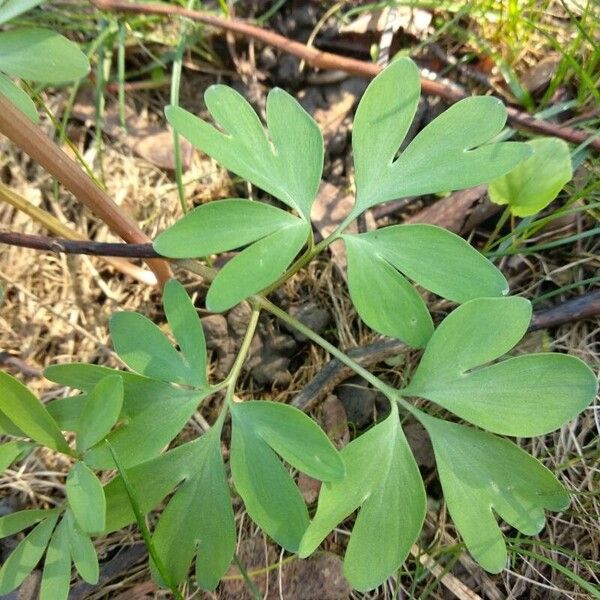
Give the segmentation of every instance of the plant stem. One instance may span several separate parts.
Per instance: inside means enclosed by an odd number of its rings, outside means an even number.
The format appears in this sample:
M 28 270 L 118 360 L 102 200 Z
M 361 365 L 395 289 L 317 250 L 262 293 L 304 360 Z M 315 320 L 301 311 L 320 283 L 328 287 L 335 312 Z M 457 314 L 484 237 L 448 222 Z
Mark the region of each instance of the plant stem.
M 418 418 L 423 412 L 410 404 L 402 396 L 401 390 L 397 390 L 388 385 L 379 378 L 357 363 L 344 353 L 298 320 L 281 309 L 262 296 L 256 296 L 252 298 L 256 304 L 260 306 L 291 326 L 316 343 L 363 378 L 387 397 L 391 401 L 396 402 L 413 415 Z
M 245 567 L 235 552 L 233 556 L 234 561 L 240 572 L 244 581 L 246 584 L 254 600 L 262 600 L 262 595 L 259 591 L 254 582 L 249 575 Z
M 396 391 L 349 357 L 343 352 L 299 321 L 275 305 L 265 298 L 260 296 L 255 296 L 254 299 L 256 303 L 280 319 L 296 329 L 308 338 L 315 342 L 340 361 L 361 376 L 377 389 L 391 399 L 396 396 Z
M 234 363 L 226 379 L 227 385 L 226 400 L 233 400 L 234 390 L 244 362 L 247 356 L 257 326 L 260 313 L 260 309 L 258 306 L 254 305 L 248 325 L 238 353 Z
M 182 595 L 175 584 L 172 581 L 169 573 L 157 552 L 152 540 L 151 535 L 142 512 L 135 496 L 135 492 L 129 480 L 125 469 L 113 447 L 107 439 L 104 440 L 110 452 L 121 477 L 132 509 L 135 515 L 137 523 L 148 551 L 162 579 L 169 587 L 177 600 L 184 600 Z

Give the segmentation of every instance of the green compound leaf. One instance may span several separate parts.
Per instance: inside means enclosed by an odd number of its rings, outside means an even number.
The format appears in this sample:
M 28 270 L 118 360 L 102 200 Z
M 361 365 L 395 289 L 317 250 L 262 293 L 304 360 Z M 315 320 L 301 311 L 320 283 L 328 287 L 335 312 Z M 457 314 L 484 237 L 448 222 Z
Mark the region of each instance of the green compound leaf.
M 277 280 L 285 271 L 305 243 L 310 231 L 308 223 L 296 219 L 293 224 L 286 226 L 251 245 L 228 262 L 218 273 L 211 285 L 206 300 L 206 308 L 212 312 L 222 312 L 234 306 L 247 297 L 264 289 Z
M 248 401 L 234 405 L 236 418 L 241 419 L 246 426 L 253 427 L 255 431 L 273 450 L 294 467 L 314 478 L 324 481 L 340 480 L 345 474 L 345 467 L 339 453 L 319 426 L 303 412 L 291 406 L 282 403 L 263 401 Z
M 49 448 L 65 453 L 70 453 L 70 449 L 57 424 L 41 402 L 18 380 L 4 372 L 0 371 L 0 410 L 16 427 L 33 440 Z
M 4 471 L 14 462 L 21 459 L 28 454 L 35 446 L 35 445 L 25 441 L 19 440 L 13 440 L 11 441 L 0 445 L 0 474 Z
M 99 577 L 99 566 L 97 554 L 93 544 L 89 536 L 81 531 L 75 522 L 74 518 L 71 511 L 67 509 L 64 519 L 68 532 L 69 553 L 77 571 L 84 581 L 92 585 L 97 584 Z
M 449 512 L 469 551 L 476 561 L 489 572 L 498 573 L 505 567 L 507 559 L 505 542 L 494 513 L 525 535 L 536 535 L 545 525 L 544 509 L 560 512 L 569 505 L 569 496 L 566 490 L 542 464 L 513 443 L 488 433 L 465 426 L 436 419 L 422 414 L 419 418 L 428 431 L 433 445 L 439 475 Z
M 106 501 L 101 483 L 90 469 L 83 462 L 77 462 L 72 467 L 66 480 L 66 494 L 76 522 L 83 531 L 90 534 L 97 534 L 105 530 L 106 514 Z
M 208 386 L 206 370 L 206 344 L 202 324 L 195 307 L 183 285 L 173 278 L 165 286 L 163 294 L 163 304 L 167 320 L 179 347 L 180 351 L 188 366 L 189 376 L 189 382 L 193 385 L 204 388 Z
M 512 170 L 501 177 L 491 181 L 488 190 L 490 200 L 498 204 L 507 204 L 512 214 L 521 217 L 532 215 L 540 211 L 553 201 L 564 186 L 572 177 L 572 167 L 569 146 L 565 141 L 557 138 L 538 138 L 525 143 L 532 149 L 533 153 L 530 157 L 520 163 Z
M 386 260 L 373 250 L 372 246 L 360 236 L 344 235 L 347 257 L 348 287 L 352 301 L 359 315 L 365 324 L 379 333 L 400 339 L 414 347 L 421 347 L 425 345 L 433 333 L 433 321 L 422 298 L 411 284 Z
M 28 94 L 19 87 L 8 78 L 0 73 L 0 94 L 4 95 L 32 121 L 37 125 L 39 122 L 39 117 L 36 106 Z
M 48 517 L 54 514 L 55 510 L 45 510 L 37 509 L 35 510 L 27 510 L 11 513 L 0 518 L 0 538 L 4 538 L 15 534 Z
M 132 312 L 121 312 L 112 316 L 110 323 L 111 336 L 115 348 L 120 357 L 133 371 L 156 379 L 198 387 L 206 387 L 206 348 L 202 327 L 194 306 L 182 285 L 172 279 L 165 287 L 163 302 L 167 319 L 182 352 L 175 349 L 166 335 L 151 321 L 141 314 Z
M 355 159 L 357 198 L 353 214 L 357 215 L 372 206 L 392 199 L 467 188 L 492 180 L 509 171 L 530 154 L 530 150 L 525 144 L 513 142 L 486 144 L 500 132 L 506 121 L 506 109 L 499 100 L 489 97 L 472 97 L 459 101 L 423 129 L 396 159 L 396 154 L 408 131 L 415 114 L 420 94 L 419 71 L 411 59 L 399 59 L 390 65 L 371 82 L 359 104 L 354 121 L 352 142 Z
M 210 393 L 210 389 L 196 390 L 182 389 L 163 382 L 131 373 L 117 371 L 104 367 L 75 363 L 48 367 L 45 372 L 46 377 L 52 381 L 88 392 L 102 379 L 108 375 L 115 374 L 122 378 L 124 387 L 124 401 L 122 415 L 125 424 L 109 434 L 107 438 L 127 468 L 144 462 L 158 454 L 180 432 L 196 409 L 199 403 Z M 49 404 L 49 410 L 66 429 L 76 428 L 86 395 L 72 397 L 55 400 Z M 101 444 L 89 450 L 84 458 L 87 465 L 99 470 L 115 468 L 108 446 Z
M 176 132 L 185 137 L 197 148 L 209 155 L 229 170 L 259 187 L 299 212 L 306 221 L 310 220 L 310 210 L 319 186 L 323 165 L 324 147 L 322 135 L 317 125 L 292 96 L 280 89 L 272 89 L 267 98 L 267 117 L 268 135 L 251 106 L 238 92 L 224 85 L 213 85 L 205 91 L 205 100 L 208 110 L 223 132 L 179 107 L 169 106 L 165 111 L 167 119 Z
M 38 28 L 27 28 L 7 31 L 0 33 L 0 70 L 10 75 L 28 80 L 50 83 L 58 83 L 80 79 L 89 73 L 89 62 L 78 46 L 61 35 L 51 30 Z
M 55 529 L 47 549 L 42 577 L 39 600 L 66 600 L 69 594 L 70 581 L 71 577 L 71 558 L 69 550 L 69 539 L 68 530 L 64 517 Z
M 0 596 L 7 594 L 18 587 L 39 562 L 47 546 L 59 516 L 59 512 L 55 512 L 40 523 L 20 542 L 16 548 L 6 560 L 0 569 Z
M 556 429 L 575 416 L 593 400 L 597 387 L 596 378 L 590 369 L 580 360 L 574 357 L 560 354 L 540 354 L 520 356 L 484 366 L 511 350 L 526 332 L 531 316 L 531 304 L 523 298 L 512 297 L 508 298 L 487 298 L 472 300 L 455 309 L 437 328 L 409 385 L 400 392 L 404 395 L 419 396 L 433 401 L 473 424 L 497 433 L 515 436 L 532 436 L 545 434 Z
M 146 513 L 153 509 L 182 481 L 192 476 L 196 468 L 196 456 L 203 451 L 204 435 L 197 440 L 184 444 L 157 457 L 137 465 L 127 470 L 127 477 L 136 494 L 141 512 Z M 107 519 L 105 533 L 115 531 L 135 522 L 136 518 L 131 506 L 127 492 L 121 477 L 117 476 L 104 487 L 107 505 Z
M 406 276 L 425 288 L 444 298 L 461 303 L 477 298 L 503 296 L 508 292 L 508 283 L 500 271 L 488 260 L 459 236 L 439 227 L 425 224 L 407 224 L 387 227 L 357 236 L 343 235 L 343 239 L 359 237 L 361 241 L 366 243 L 364 252 L 381 257 Z
M 235 548 L 236 532 L 229 488 L 220 450 L 220 427 L 215 427 L 203 436 L 195 454 L 193 474 L 177 491 L 162 514 L 154 533 L 153 540 L 157 552 L 170 575 L 177 585 L 186 579 L 192 558 L 196 555 L 196 577 L 199 586 L 206 590 L 214 590 L 230 564 Z
M 194 209 L 158 236 L 154 242 L 154 249 L 162 255 L 173 258 L 190 258 L 203 257 L 243 247 L 283 228 L 297 223 L 298 219 L 289 213 L 275 207 L 259 202 L 243 199 L 233 198 L 206 203 Z
M 426 507 L 425 491 L 419 471 L 401 428 L 395 404 L 389 417 L 346 446 L 341 453 L 347 472 L 346 478 L 322 485 L 316 514 L 309 526 L 300 544 L 299 555 L 305 557 L 311 554 L 331 531 L 354 511 L 360 509 L 345 556 L 344 571 L 348 580 L 356 590 L 365 591 L 375 588 L 400 567 L 418 536 L 423 523 Z
M 236 488 L 243 500 L 249 515 L 265 532 L 281 546 L 292 552 L 296 551 L 309 522 L 307 508 L 297 487 L 287 470 L 277 456 L 276 452 L 296 468 L 326 480 L 337 479 L 343 475 L 343 465 L 336 452 L 317 425 L 292 407 L 269 402 L 231 403 L 233 427 L 231 447 L 231 469 Z
M 105 438 L 117 421 L 121 412 L 123 401 L 123 382 L 120 376 L 115 374 L 100 380 L 87 396 L 77 426 L 77 440 L 76 447 L 79 452 L 84 452 Z

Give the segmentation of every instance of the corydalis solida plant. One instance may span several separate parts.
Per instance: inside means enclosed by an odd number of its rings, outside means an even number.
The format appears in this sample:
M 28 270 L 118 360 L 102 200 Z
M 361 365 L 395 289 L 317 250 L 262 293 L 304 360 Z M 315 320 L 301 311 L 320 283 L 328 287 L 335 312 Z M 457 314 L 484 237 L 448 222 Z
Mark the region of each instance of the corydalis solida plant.
M 345 573 L 356 590 L 373 589 L 399 568 L 421 531 L 427 503 L 423 483 L 399 418 L 408 413 L 421 422 L 431 438 L 448 510 L 470 553 L 487 571 L 498 572 L 506 565 L 507 551 L 495 514 L 526 535 L 535 534 L 544 526 L 544 510 L 563 510 L 570 500 L 564 488 L 542 464 L 502 436 L 537 436 L 561 426 L 589 404 L 597 390 L 594 375 L 582 361 L 559 353 L 506 357 L 526 331 L 531 315 L 531 304 L 523 298 L 505 297 L 509 286 L 501 273 L 462 239 L 440 228 L 424 225 L 399 225 L 360 235 L 344 233 L 348 224 L 367 208 L 397 197 L 460 189 L 495 179 L 510 171 L 531 153 L 525 143 L 488 143 L 504 127 L 505 109 L 496 99 L 475 97 L 459 102 L 426 127 L 397 155 L 415 114 L 420 91 L 418 69 L 407 59 L 394 62 L 369 85 L 357 110 L 353 131 L 357 194 L 353 212 L 330 237 L 315 245 L 309 220 L 323 165 L 323 140 L 317 125 L 290 95 L 274 89 L 267 98 L 266 130 L 246 100 L 227 86 L 213 86 L 206 91 L 205 101 L 217 127 L 173 106 L 166 113 L 174 129 L 227 168 L 267 192 L 286 208 L 238 198 L 211 202 L 192 211 L 156 238 L 155 249 L 167 258 L 200 258 L 231 250 L 241 250 L 214 277 L 205 302 L 209 311 L 225 311 L 246 298 L 253 307 L 248 329 L 230 374 L 220 383 L 208 380 L 204 334 L 195 308 L 181 284 L 170 281 L 163 294 L 164 312 L 178 347 L 153 323 L 137 313 L 118 312 L 111 321 L 112 344 L 130 372 L 80 364 L 51 366 L 45 372 L 50 381 L 78 390 L 80 395 L 54 400 L 45 408 L 18 381 L 1 375 L 0 427 L 15 439 L 2 447 L 6 466 L 39 444 L 71 456 L 75 463 L 67 479 L 67 502 L 52 511 L 24 511 L 0 519 L 0 534 L 9 535 L 35 525 L 0 570 L 0 594 L 16 587 L 46 551 L 42 599 L 66 597 L 72 562 L 87 582 L 97 579 L 97 560 L 89 537 L 114 531 L 136 521 L 136 510 L 146 514 L 173 492 L 151 536 L 152 568 L 157 580 L 177 590 L 195 560 L 195 580 L 202 589 L 214 589 L 232 561 L 236 538 L 228 474 L 221 451 L 224 421 L 231 416 L 229 468 L 233 485 L 252 519 L 284 549 L 308 557 L 337 525 L 358 510 L 345 558 Z M 316 423 L 289 405 L 257 400 L 239 402 L 234 391 L 260 314 L 264 309 L 287 322 L 359 373 L 389 399 L 390 414 L 338 452 Z M 395 390 L 267 300 L 266 293 L 280 285 L 339 237 L 348 252 L 348 288 L 362 321 L 378 332 L 425 349 L 420 364 L 405 388 Z M 214 425 L 199 438 L 164 452 L 207 397 L 222 389 L 226 394 Z M 294 468 L 323 482 L 313 520 L 283 460 Z M 410 281 L 460 305 L 435 329 L 425 303 Z M 95 472 L 114 470 L 116 457 L 121 474 L 102 487 Z M 469 424 L 438 417 L 442 408 Z M 61 431 L 75 432 L 75 448 L 68 445 Z M 415 407 L 414 397 L 429 401 L 425 409 Z

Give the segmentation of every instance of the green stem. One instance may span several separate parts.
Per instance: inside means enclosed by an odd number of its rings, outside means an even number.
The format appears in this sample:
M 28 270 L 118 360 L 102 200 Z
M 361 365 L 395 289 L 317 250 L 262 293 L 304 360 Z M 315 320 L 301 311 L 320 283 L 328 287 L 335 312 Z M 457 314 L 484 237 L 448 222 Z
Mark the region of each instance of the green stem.
M 249 575 L 245 567 L 235 552 L 234 552 L 233 559 L 241 574 L 243 579 L 249 590 L 254 600 L 262 600 L 263 596 L 259 591 L 256 585 Z
M 171 577 L 162 560 L 158 554 L 152 540 L 151 535 L 146 523 L 144 515 L 140 508 L 135 496 L 135 492 L 129 480 L 126 470 L 109 441 L 105 438 L 105 442 L 111 454 L 117 469 L 121 477 L 132 509 L 149 554 L 155 565 L 162 579 L 169 587 L 177 600 L 184 600 L 182 595 L 173 581 L 172 583 Z
M 383 393 L 390 399 L 396 395 L 396 391 L 349 357 L 329 342 L 299 321 L 275 305 L 265 298 L 258 296 L 254 298 L 256 303 L 277 317 L 291 326 L 326 350 L 341 362 L 350 368 Z
M 227 400 L 232 400 L 236 384 L 238 379 L 244 362 L 248 354 L 253 337 L 257 326 L 260 313 L 260 309 L 258 306 L 254 305 L 248 325 L 238 353 L 234 363 L 225 381 L 227 382 Z
M 381 392 L 391 401 L 396 402 L 409 412 L 417 417 L 423 412 L 413 406 L 402 397 L 401 390 L 397 390 L 388 385 L 379 378 L 357 363 L 343 352 L 299 321 L 278 307 L 262 296 L 255 296 L 253 299 L 257 305 L 261 306 L 266 310 L 291 326 L 320 346 L 341 362 L 347 366 Z

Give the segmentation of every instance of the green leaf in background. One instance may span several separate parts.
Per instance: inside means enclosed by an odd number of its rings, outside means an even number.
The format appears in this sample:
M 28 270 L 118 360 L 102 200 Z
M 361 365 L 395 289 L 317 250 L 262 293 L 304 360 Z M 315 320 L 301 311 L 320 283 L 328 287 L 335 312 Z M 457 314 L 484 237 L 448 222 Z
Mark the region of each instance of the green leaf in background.
M 176 387 L 167 383 L 131 373 L 119 371 L 99 366 L 74 363 L 49 367 L 44 371 L 47 378 L 60 384 L 80 389 L 88 393 L 100 380 L 109 375 L 116 374 L 123 379 L 124 392 L 123 417 L 125 424 L 109 434 L 108 439 L 126 467 L 130 467 L 154 457 L 168 444 L 172 441 L 185 425 L 200 403 L 210 392 L 209 388 L 202 390 L 192 390 Z M 76 428 L 85 400 L 84 395 L 55 400 L 48 404 L 49 410 L 60 422 L 65 429 Z M 85 458 L 86 464 L 98 470 L 114 468 L 114 463 L 109 450 L 103 443 L 88 451 Z M 161 415 L 160 420 L 155 415 Z
M 92 585 L 97 584 L 99 577 L 99 566 L 97 554 L 93 544 L 89 536 L 81 531 L 75 521 L 71 511 L 67 509 L 63 520 L 66 524 L 68 534 L 69 552 L 77 571 L 84 581 Z
M 56 511 L 48 510 L 35 509 L 33 510 L 25 510 L 16 512 L 0 517 L 0 538 L 4 538 L 15 534 L 52 515 Z
M 243 500 L 249 516 L 274 540 L 281 546 L 291 552 L 296 552 L 309 522 L 308 512 L 302 496 L 288 471 L 268 444 L 260 435 L 252 421 L 247 422 L 232 403 L 232 436 L 230 456 L 231 471 L 236 489 Z
M 101 483 L 92 471 L 83 462 L 76 462 L 69 472 L 66 483 L 66 494 L 76 522 L 84 532 L 92 534 L 100 533 L 105 529 L 106 515 L 106 501 Z
M 563 187 L 572 177 L 572 163 L 568 144 L 563 140 L 553 137 L 551 138 L 539 138 L 526 142 L 533 152 L 531 156 L 520 163 L 513 169 L 504 175 L 490 182 L 488 190 L 490 200 L 497 204 L 507 204 L 512 214 L 521 217 L 532 215 L 542 210 L 555 199 Z
M 364 252 L 381 257 L 406 276 L 425 288 L 444 298 L 461 303 L 475 298 L 503 296 L 508 292 L 508 283 L 503 275 L 492 263 L 460 237 L 442 228 L 426 224 L 406 224 L 386 227 L 358 236 L 343 235 L 344 239 L 358 237 L 368 248 L 364 247 Z M 372 292 L 377 296 L 377 281 L 374 280 L 370 287 L 376 289 Z
M 67 526 L 64 517 L 55 529 L 47 549 L 42 577 L 39 600 L 66 600 L 69 594 L 69 590 L 71 575 L 71 558 L 69 550 L 69 539 Z
M 393 62 L 372 81 L 362 97 L 354 120 L 352 142 L 355 159 L 357 196 L 355 207 L 352 214 L 357 215 L 372 206 L 392 199 L 468 188 L 493 179 L 509 171 L 530 154 L 530 150 L 525 144 L 516 142 L 487 143 L 502 130 L 506 120 L 506 109 L 499 100 L 491 97 L 471 97 L 457 102 L 423 129 L 396 159 L 396 154 L 408 131 L 415 113 L 420 94 L 419 70 L 410 59 L 405 58 Z
M 310 220 L 310 209 L 317 192 L 323 167 L 324 147 L 322 135 L 317 125 L 292 96 L 280 89 L 272 89 L 267 98 L 267 117 L 268 135 L 252 107 L 238 92 L 225 85 L 212 85 L 205 91 L 205 102 L 210 113 L 223 132 L 179 107 L 168 106 L 165 111 L 167 119 L 176 132 L 188 139 L 193 145 L 213 158 L 229 170 L 264 190 L 299 212 L 306 221 Z
M 107 376 L 98 383 L 87 396 L 77 426 L 77 437 L 76 444 L 78 452 L 84 452 L 102 440 L 111 430 L 119 418 L 123 402 L 123 382 L 120 376 L 115 374 Z
M 348 287 L 353 304 L 364 323 L 379 333 L 400 339 L 414 347 L 421 347 L 425 345 L 433 333 L 433 321 L 422 298 L 412 285 L 387 261 L 373 250 L 372 246 L 367 242 L 363 242 L 362 236 L 344 236 L 347 255 Z
M 397 408 L 394 403 L 391 413 L 386 419 L 346 446 L 341 453 L 346 466 L 347 474 L 343 480 L 322 484 L 317 511 L 302 540 L 299 550 L 300 557 L 309 556 L 333 529 L 356 510 L 360 509 L 349 542 L 344 562 L 344 572 L 348 580 L 356 590 L 365 591 L 375 588 L 401 566 L 421 530 L 426 511 L 426 495 L 418 468 L 400 425 Z
M 220 449 L 220 427 L 215 427 L 204 435 L 195 455 L 193 474 L 177 491 L 161 515 L 153 536 L 155 548 L 175 583 L 179 584 L 186 579 L 191 561 L 196 554 L 196 576 L 198 584 L 204 590 L 214 590 L 231 562 L 235 548 L 236 532 L 229 488 Z
M 28 80 L 50 83 L 58 83 L 76 80 L 86 76 L 89 70 L 89 63 L 87 58 L 81 51 L 77 45 L 56 32 L 47 29 L 33 28 L 27 28 L 0 32 L 0 70 L 10 75 Z
M 0 371 L 0 409 L 4 415 L 30 438 L 52 449 L 66 453 L 70 453 L 70 449 L 57 424 L 40 401 L 18 380 L 4 372 Z
M 20 542 L 16 548 L 5 561 L 0 570 L 0 596 L 7 594 L 18 587 L 39 562 L 44 552 L 49 541 L 59 516 L 59 512 L 54 512 L 40 523 Z
M 1 25 L 27 11 L 41 4 L 45 0 L 5 0 L 0 5 L 0 25 Z
M 209 202 L 194 209 L 158 236 L 154 242 L 154 248 L 161 255 L 173 258 L 188 258 L 203 257 L 243 247 L 288 226 L 298 223 L 298 219 L 291 214 L 280 209 L 263 203 L 244 199 L 233 198 Z
M 130 483 L 136 494 L 141 511 L 146 513 L 155 508 L 179 483 L 192 475 L 195 471 L 196 457 L 199 452 L 203 452 L 203 436 L 194 441 L 184 444 L 157 457 L 139 464 L 127 470 L 127 475 Z M 121 477 L 117 476 L 104 487 L 107 506 L 107 519 L 105 533 L 115 531 L 135 522 L 136 518 L 131 506 L 127 492 Z
M 218 273 L 211 285 L 206 300 L 206 308 L 212 312 L 224 312 L 249 296 L 262 290 L 277 280 L 282 275 L 306 242 L 310 230 L 308 224 L 297 219 L 294 223 L 283 228 L 256 242 L 231 259 Z
M 28 94 L 19 87 L 8 78 L 0 73 L 0 94 L 4 95 L 32 121 L 37 125 L 39 122 L 39 116 L 35 104 Z M 0 303 L 1 301 L 1 293 L 0 295 Z
M 251 426 L 261 438 L 287 462 L 307 475 L 322 481 L 330 481 L 341 479 L 345 473 L 345 467 L 340 455 L 324 432 L 314 421 L 301 411 L 292 406 L 277 402 L 261 401 L 248 401 L 241 403 L 237 403 L 234 407 L 236 418 L 242 420 L 246 426 Z
M 188 380 L 196 386 L 206 388 L 208 384 L 206 370 L 206 355 L 207 351 L 204 333 L 201 322 L 195 307 L 183 285 L 173 278 L 166 283 L 163 294 L 163 304 L 167 320 L 179 347 L 180 352 L 187 364 L 189 373 Z
M 597 387 L 596 378 L 590 369 L 578 358 L 561 354 L 537 354 L 520 356 L 486 366 L 490 362 L 500 357 L 514 346 L 526 332 L 531 316 L 531 305 L 525 298 L 511 297 L 507 298 L 485 298 L 472 300 L 455 309 L 437 328 L 409 385 L 401 391 L 402 395 L 419 396 L 435 402 L 467 421 L 496 433 L 515 436 L 532 436 L 545 434 L 556 429 L 575 416 L 594 399 Z
M 461 425 L 441 420 L 421 414 L 419 418 L 429 433 L 434 449 L 438 472 L 449 512 L 470 553 L 483 568 L 492 573 L 499 573 L 506 565 L 507 553 L 504 539 L 494 513 L 525 535 L 536 535 L 545 525 L 544 509 L 560 512 L 569 505 L 569 495 L 553 474 L 538 461 L 513 443 L 488 433 Z
M 27 455 L 35 446 L 28 442 L 20 440 L 13 440 L 11 441 L 0 445 L 0 473 L 6 470 L 11 464 Z

